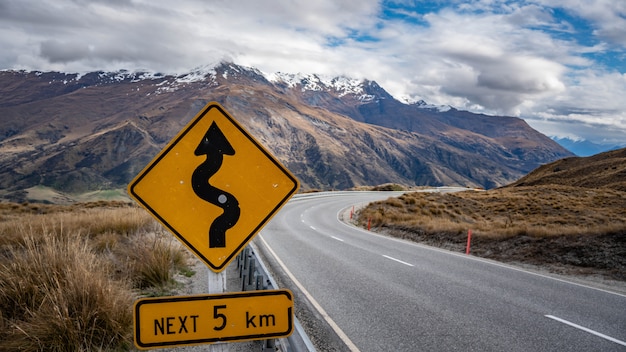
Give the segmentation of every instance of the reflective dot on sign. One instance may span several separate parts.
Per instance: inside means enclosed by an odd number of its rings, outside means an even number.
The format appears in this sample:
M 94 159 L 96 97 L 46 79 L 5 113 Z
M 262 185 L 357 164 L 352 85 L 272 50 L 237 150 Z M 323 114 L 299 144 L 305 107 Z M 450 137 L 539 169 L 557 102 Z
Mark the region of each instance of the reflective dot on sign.
M 227 197 L 223 194 L 221 194 L 218 198 L 218 202 L 221 204 L 223 204 L 227 201 Z

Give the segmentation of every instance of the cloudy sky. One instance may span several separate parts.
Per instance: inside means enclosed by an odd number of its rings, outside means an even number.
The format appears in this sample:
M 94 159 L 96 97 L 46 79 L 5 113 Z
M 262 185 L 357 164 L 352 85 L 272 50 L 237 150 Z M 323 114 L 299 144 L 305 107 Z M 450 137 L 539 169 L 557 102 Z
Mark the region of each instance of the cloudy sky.
M 422 99 L 431 104 L 446 105 L 477 112 L 518 116 L 546 135 L 588 140 L 599 143 L 626 143 L 626 1 L 618 0 L 236 0 L 0 0 L 0 69 L 53 70 L 72 73 L 99 70 L 150 70 L 165 73 L 183 73 L 197 67 L 225 60 L 257 68 L 264 72 L 317 73 L 375 80 L 397 98 Z

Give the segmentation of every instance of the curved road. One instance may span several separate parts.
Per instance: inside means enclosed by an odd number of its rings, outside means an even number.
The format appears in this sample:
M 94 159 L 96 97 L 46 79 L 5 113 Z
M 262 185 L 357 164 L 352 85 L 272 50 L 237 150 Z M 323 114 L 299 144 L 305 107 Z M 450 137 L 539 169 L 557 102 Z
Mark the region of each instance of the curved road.
M 626 351 L 626 296 L 532 273 L 494 262 L 379 235 L 348 225 L 337 218 L 352 206 L 400 194 L 381 192 L 345 192 L 296 196 L 270 221 L 255 242 L 270 249 L 286 269 L 273 268 L 293 276 L 293 289 L 306 293 L 343 339 L 345 346 L 326 346 L 323 350 L 387 351 Z

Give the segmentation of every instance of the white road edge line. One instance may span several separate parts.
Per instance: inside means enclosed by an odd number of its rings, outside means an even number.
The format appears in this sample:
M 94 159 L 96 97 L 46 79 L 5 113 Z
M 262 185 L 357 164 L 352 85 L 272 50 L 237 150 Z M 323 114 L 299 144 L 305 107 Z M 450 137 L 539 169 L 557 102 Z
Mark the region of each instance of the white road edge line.
M 308 351 L 316 351 L 315 347 L 305 332 L 304 329 L 300 323 L 297 318 L 294 317 L 293 321 L 294 325 L 294 333 L 297 332 L 300 336 Z M 261 256 L 256 256 L 257 264 L 261 266 L 263 271 L 268 274 L 268 278 L 273 288 L 278 288 L 277 284 L 273 277 L 269 274 L 270 272 L 264 262 Z M 249 244 L 252 248 L 255 253 L 259 253 L 258 245 L 253 240 Z
M 345 241 L 342 239 L 331 235 L 331 239 L 332 238 L 338 241 L 343 242 Z
M 298 288 L 307 298 L 309 301 L 322 316 L 340 338 L 347 346 L 351 351 L 356 352 L 361 352 L 356 346 L 327 313 L 321 306 L 313 297 L 295 277 L 288 269 L 287 267 L 272 249 L 262 236 L 258 236 L 265 246 L 285 272 L 287 275 Z
M 622 297 L 626 297 L 626 294 L 621 293 L 581 283 L 576 282 L 527 270 L 491 260 L 462 253 L 452 252 L 452 251 L 407 240 L 379 234 L 373 231 L 369 231 L 344 221 L 339 218 L 340 210 L 336 220 L 345 226 L 369 235 L 387 239 L 387 240 L 394 241 L 425 249 L 444 253 L 469 260 L 482 262 L 486 264 L 493 265 L 512 270 L 564 283 L 598 291 Z
M 397 262 L 411 267 L 414 267 L 414 265 L 392 257 L 387 255 L 381 255 L 386 258 Z
M 621 345 L 626 346 L 626 342 L 611 337 L 595 331 L 591 329 L 584 327 L 568 321 L 551 315 L 545 315 L 546 318 L 552 319 L 562 323 L 573 327 L 584 331 L 589 333 L 600 337 L 610 341 Z

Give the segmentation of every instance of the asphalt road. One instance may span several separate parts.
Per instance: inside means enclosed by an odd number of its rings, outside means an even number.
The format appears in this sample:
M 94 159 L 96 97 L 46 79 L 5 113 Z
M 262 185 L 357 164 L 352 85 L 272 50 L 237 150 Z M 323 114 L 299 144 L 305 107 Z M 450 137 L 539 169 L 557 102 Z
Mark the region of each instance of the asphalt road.
M 322 342 L 321 350 L 405 351 L 626 351 L 626 296 L 538 274 L 490 261 L 378 235 L 349 225 L 339 219 L 339 213 L 348 216 L 351 206 L 395 195 L 390 193 L 350 192 L 333 194 L 318 194 L 294 198 L 271 220 L 255 241 L 270 248 L 269 252 L 278 258 L 275 271 L 283 272 L 292 289 L 301 293 L 334 330 L 342 338 Z

